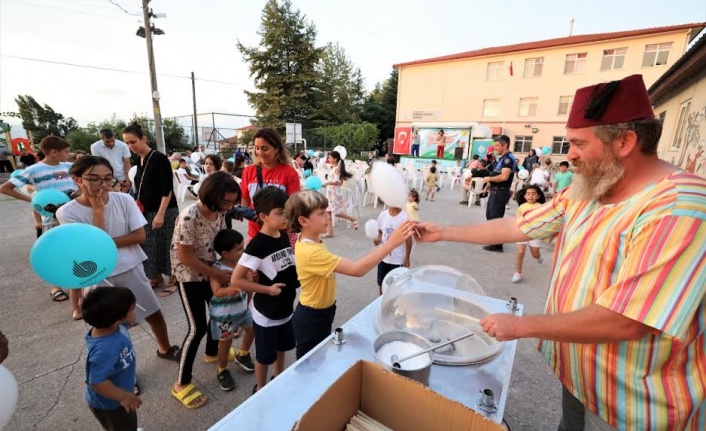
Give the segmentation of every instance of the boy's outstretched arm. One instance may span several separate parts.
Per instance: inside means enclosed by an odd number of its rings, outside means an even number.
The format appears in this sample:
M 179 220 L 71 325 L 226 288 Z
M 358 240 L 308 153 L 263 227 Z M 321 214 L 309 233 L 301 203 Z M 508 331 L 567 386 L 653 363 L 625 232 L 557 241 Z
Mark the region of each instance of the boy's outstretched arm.
M 238 264 L 232 274 L 230 282 L 231 287 L 241 289 L 247 292 L 260 293 L 274 296 L 278 296 L 286 285 L 283 283 L 276 283 L 271 286 L 266 286 L 249 280 L 248 274 L 250 269 L 242 265 Z
M 23 193 L 19 192 L 15 189 L 15 185 L 10 182 L 11 181 L 6 181 L 0 188 L 0 193 L 7 195 L 16 199 L 28 202 L 31 202 L 31 197 Z
M 341 259 L 334 271 L 341 274 L 360 277 L 366 274 L 380 262 L 395 248 L 404 243 L 412 237 L 413 232 L 414 222 L 408 220 L 398 227 L 391 235 L 387 241 L 365 256 L 356 261 L 351 261 L 347 259 Z

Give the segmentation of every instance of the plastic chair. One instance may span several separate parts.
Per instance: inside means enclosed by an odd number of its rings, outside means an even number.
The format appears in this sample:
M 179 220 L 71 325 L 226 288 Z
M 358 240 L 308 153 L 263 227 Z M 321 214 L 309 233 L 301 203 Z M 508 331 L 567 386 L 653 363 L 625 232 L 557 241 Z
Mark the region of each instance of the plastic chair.
M 186 193 L 188 186 L 187 184 L 182 183 L 182 179 L 180 174 L 176 171 L 173 171 L 174 176 L 175 180 L 174 186 L 176 196 L 179 202 L 184 202 Z
M 468 207 L 471 207 L 475 203 L 477 196 L 480 200 L 482 210 L 486 208 L 487 201 L 487 197 L 482 197 L 484 186 L 485 188 L 485 183 L 482 178 L 477 177 L 471 181 L 472 187 L 469 191 Z

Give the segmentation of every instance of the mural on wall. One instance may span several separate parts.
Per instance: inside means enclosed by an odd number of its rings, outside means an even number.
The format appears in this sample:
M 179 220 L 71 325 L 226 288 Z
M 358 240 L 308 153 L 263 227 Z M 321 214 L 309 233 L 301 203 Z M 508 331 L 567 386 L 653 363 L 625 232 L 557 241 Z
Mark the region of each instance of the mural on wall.
M 444 130 L 443 140 L 444 138 L 444 159 L 454 160 L 454 156 L 455 148 L 460 147 L 464 147 L 468 145 L 470 137 L 470 129 L 444 128 L 419 128 L 418 131 L 420 139 L 420 157 L 427 158 L 437 158 L 437 147 L 440 136 L 440 131 Z
M 687 125 L 684 134 L 684 144 L 681 149 L 678 160 L 673 157 L 672 162 L 686 171 L 701 176 L 706 177 L 706 157 L 704 157 L 706 149 L 706 140 L 701 138 L 702 135 L 706 137 L 706 122 L 704 122 L 706 115 L 706 103 L 701 109 L 690 113 L 687 118 Z M 704 133 L 702 134 L 702 127 Z

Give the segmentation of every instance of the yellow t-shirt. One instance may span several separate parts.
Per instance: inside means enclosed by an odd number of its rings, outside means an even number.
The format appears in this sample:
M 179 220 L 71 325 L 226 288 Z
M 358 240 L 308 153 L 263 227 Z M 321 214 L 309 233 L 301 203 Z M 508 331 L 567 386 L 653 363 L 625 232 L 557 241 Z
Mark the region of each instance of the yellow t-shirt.
M 529 211 L 542 205 L 537 202 L 533 203 L 526 202 L 519 206 L 519 207 L 516 214 L 517 218 L 522 216 Z
M 406 210 L 408 218 L 409 219 L 413 221 L 419 221 L 418 208 L 417 210 L 418 204 L 415 202 L 409 202 L 409 200 L 406 204 Z
M 322 309 L 330 307 L 336 302 L 336 281 L 334 271 L 342 258 L 331 253 L 322 242 L 317 243 L 308 241 L 301 241 L 296 244 L 295 251 L 295 259 L 298 277 L 300 282 L 300 294 L 299 301 L 302 305 L 317 309 Z

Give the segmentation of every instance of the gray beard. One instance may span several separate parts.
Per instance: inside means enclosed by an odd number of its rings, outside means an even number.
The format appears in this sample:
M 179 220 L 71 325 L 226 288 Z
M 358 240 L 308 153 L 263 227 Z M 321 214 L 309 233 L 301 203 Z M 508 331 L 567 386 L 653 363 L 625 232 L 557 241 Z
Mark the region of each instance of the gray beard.
M 569 195 L 571 199 L 581 201 L 589 201 L 596 200 L 606 195 L 623 177 L 625 170 L 624 168 L 610 150 L 606 150 L 601 159 L 581 166 L 581 173 L 575 174 L 569 190 Z

